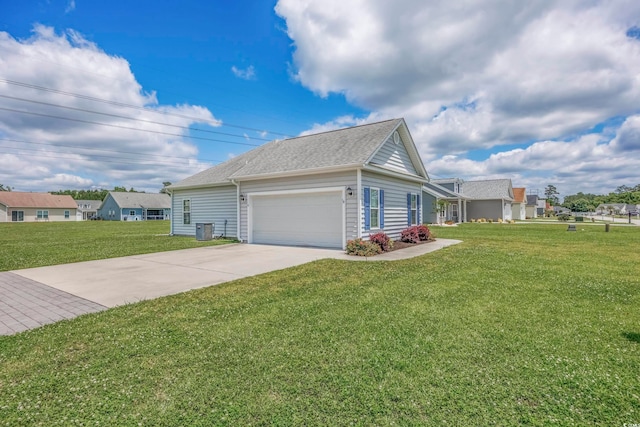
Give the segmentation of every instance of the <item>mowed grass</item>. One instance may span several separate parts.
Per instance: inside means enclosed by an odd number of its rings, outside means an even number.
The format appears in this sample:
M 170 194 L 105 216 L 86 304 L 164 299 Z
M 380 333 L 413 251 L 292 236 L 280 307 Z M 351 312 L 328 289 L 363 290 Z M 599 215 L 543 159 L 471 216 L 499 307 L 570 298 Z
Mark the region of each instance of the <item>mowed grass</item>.
M 194 237 L 169 236 L 170 226 L 169 221 L 148 221 L 130 222 L 108 221 L 83 221 L 79 222 L 15 223 L 0 223 L 0 271 L 11 270 L 132 255 L 214 245 L 230 242 L 225 240 L 205 241 L 196 241 Z
M 603 226 L 579 227 L 577 233 L 566 232 L 566 225 L 526 225 L 468 224 L 458 227 L 434 229 L 438 237 L 463 239 L 464 243 L 413 259 L 394 262 L 358 262 L 326 260 L 174 296 L 133 304 L 55 324 L 10 337 L 0 337 L 0 425 L 183 425 L 196 426 L 229 425 L 621 425 L 640 422 L 640 257 L 640 228 L 614 227 L 606 234 Z

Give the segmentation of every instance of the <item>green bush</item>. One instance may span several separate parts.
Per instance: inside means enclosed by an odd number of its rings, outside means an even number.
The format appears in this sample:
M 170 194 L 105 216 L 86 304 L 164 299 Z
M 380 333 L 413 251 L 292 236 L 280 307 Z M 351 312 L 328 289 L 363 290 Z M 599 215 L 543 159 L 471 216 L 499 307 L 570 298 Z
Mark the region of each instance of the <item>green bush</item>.
M 381 253 L 382 251 L 379 245 L 373 242 L 369 241 L 365 241 L 360 238 L 355 239 L 347 241 L 346 253 L 350 255 L 363 256 L 367 257 L 376 255 Z
M 557 217 L 559 221 L 568 221 L 570 219 L 570 215 L 565 213 L 560 213 L 562 214 L 558 214 Z

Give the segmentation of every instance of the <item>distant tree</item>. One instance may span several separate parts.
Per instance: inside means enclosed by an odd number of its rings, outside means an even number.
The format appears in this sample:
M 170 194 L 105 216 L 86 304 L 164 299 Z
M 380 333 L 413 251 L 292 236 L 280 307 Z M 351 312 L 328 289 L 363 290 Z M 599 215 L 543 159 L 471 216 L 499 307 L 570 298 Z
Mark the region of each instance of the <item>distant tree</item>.
M 546 198 L 552 206 L 556 206 L 559 204 L 559 200 L 557 196 L 560 194 L 554 185 L 549 184 L 545 189 L 545 193 Z
M 576 212 L 585 212 L 589 211 L 589 201 L 583 198 L 576 200 L 572 202 L 570 207 L 568 207 L 571 211 Z
M 168 181 L 164 181 L 166 182 L 163 182 L 163 187 L 160 191 L 160 193 L 167 193 L 169 192 L 167 188 L 168 186 L 172 185 L 172 183 Z
M 12 188 L 10 186 L 6 186 L 6 187 L 2 184 L 0 184 L 0 191 L 10 191 L 8 192 L 12 191 Z
M 107 190 L 96 189 L 88 190 L 72 190 L 68 189 L 66 190 L 51 191 L 50 194 L 61 195 L 67 195 L 71 196 L 75 200 L 103 200 L 108 192 Z
M 118 192 L 127 192 L 127 191 L 126 187 L 114 186 L 113 190 L 111 191 Z
M 625 185 L 620 185 L 622 186 L 617 187 L 615 191 L 615 193 L 619 193 L 617 194 L 633 191 L 633 188 Z

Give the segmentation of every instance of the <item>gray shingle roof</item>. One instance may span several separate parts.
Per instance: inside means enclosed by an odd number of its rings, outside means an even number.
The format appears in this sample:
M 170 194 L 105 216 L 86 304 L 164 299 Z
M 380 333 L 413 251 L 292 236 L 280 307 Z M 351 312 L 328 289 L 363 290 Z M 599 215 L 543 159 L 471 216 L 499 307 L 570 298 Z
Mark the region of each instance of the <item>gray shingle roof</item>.
M 435 196 L 442 199 L 465 199 L 468 197 L 461 195 L 463 194 L 458 194 L 444 187 L 443 187 L 432 181 L 427 183 L 423 184 L 423 187 L 425 187 L 426 191 Z
M 108 192 L 113 198 L 120 208 L 143 208 L 152 209 L 171 208 L 171 199 L 168 194 L 160 193 L 146 193 L 124 192 Z
M 102 202 L 101 200 L 76 200 L 77 205 L 79 210 L 97 210 L 100 206 Z M 86 208 L 83 206 L 87 206 Z
M 512 185 L 510 179 L 494 179 L 496 180 L 466 181 L 462 184 L 462 194 L 470 198 L 480 200 L 503 199 L 513 201 Z
M 283 140 L 275 140 L 204 171 L 187 178 L 171 186 L 170 188 L 193 187 L 226 183 L 233 179 L 241 180 L 248 177 L 310 170 L 346 166 L 364 165 L 380 146 L 403 121 L 403 119 L 393 119 L 380 122 Z
M 527 205 L 536 205 L 538 200 L 538 195 L 532 194 L 534 195 L 527 195 Z

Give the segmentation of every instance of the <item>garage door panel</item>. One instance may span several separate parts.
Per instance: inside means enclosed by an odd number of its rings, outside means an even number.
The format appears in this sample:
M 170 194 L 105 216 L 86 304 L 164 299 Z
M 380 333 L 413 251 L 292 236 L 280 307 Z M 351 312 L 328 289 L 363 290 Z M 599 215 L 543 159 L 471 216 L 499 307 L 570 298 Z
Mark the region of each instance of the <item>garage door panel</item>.
M 330 247 L 342 248 L 343 219 L 342 196 L 341 192 L 319 192 L 298 194 L 253 196 L 251 201 L 252 205 L 252 242 L 257 243 Z

